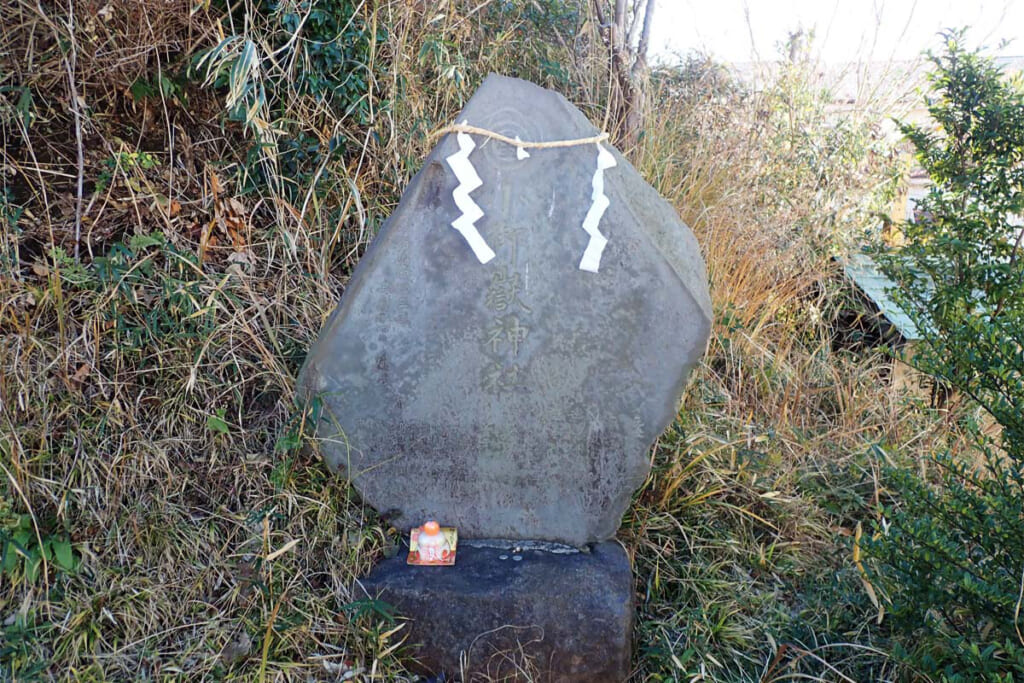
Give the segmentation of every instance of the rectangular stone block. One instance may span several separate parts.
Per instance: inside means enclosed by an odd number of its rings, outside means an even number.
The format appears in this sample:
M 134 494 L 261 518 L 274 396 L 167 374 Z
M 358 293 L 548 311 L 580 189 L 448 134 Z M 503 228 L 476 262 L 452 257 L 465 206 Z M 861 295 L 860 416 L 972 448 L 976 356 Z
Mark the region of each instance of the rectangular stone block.
M 613 541 L 597 544 L 591 552 L 559 553 L 533 549 L 517 549 L 508 542 L 494 542 L 494 548 L 460 544 L 455 567 L 407 566 L 403 554 L 381 562 L 358 586 L 368 597 L 380 599 L 394 606 L 400 616 L 409 619 L 405 653 L 414 658 L 413 668 L 427 674 L 444 674 L 469 683 L 488 681 L 528 681 L 558 683 L 620 683 L 629 677 L 632 627 L 634 611 L 632 578 L 629 559 L 622 547 Z

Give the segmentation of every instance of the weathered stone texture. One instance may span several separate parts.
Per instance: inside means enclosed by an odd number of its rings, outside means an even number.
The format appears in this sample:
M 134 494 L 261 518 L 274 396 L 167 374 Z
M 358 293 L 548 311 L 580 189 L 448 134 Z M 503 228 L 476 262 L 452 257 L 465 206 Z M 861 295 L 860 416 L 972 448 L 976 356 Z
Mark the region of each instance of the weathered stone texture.
M 415 659 L 414 669 L 430 674 L 444 673 L 469 683 L 488 681 L 529 681 L 537 683 L 621 683 L 629 677 L 632 616 L 632 580 L 628 556 L 616 542 L 598 543 L 591 553 L 556 554 L 549 552 L 460 546 L 454 568 L 410 566 L 400 556 L 382 562 L 360 584 L 366 596 L 392 604 L 400 615 L 411 620 L 402 634 L 406 635 L 405 654 Z
M 458 527 L 463 537 L 531 538 L 580 545 L 610 538 L 648 469 L 648 447 L 673 420 L 686 378 L 704 351 L 712 317 L 705 268 L 693 233 L 618 152 L 610 148 L 618 164 L 604 171 L 605 192 L 611 200 L 599 228 L 609 240 L 597 274 L 577 268 L 590 236 L 580 227 L 589 208 L 597 155 L 596 145 L 530 150 L 530 159 L 517 160 L 514 147 L 478 136 L 470 159 L 484 184 L 471 195 L 485 213 L 476 226 L 497 257 L 482 265 L 451 224 L 460 214 L 451 197 L 457 181 L 445 160 L 459 148 L 450 134 L 432 152 L 358 266 L 339 305 L 310 352 L 299 384 L 310 395 L 321 397 L 325 411 L 318 431 L 329 465 L 350 477 L 363 498 L 405 530 L 430 518 Z M 575 139 L 595 135 L 596 129 L 561 96 L 521 80 L 490 76 L 456 120 L 527 140 Z

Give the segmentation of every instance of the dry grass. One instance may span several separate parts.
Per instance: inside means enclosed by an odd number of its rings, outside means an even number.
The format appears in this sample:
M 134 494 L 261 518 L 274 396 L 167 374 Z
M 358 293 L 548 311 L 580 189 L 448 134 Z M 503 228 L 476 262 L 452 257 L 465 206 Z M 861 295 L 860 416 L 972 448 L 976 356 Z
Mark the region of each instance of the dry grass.
M 424 156 L 430 131 L 448 122 L 489 70 L 524 76 L 564 91 L 600 124 L 616 98 L 589 18 L 553 20 L 521 2 L 517 15 L 472 2 L 435 13 L 416 0 L 352 4 L 370 49 L 360 71 L 365 86 L 348 111 L 338 111 L 308 98 L 254 101 L 243 120 L 226 120 L 223 103 L 270 91 L 308 69 L 309 50 L 279 60 L 280 28 L 243 20 L 257 13 L 243 4 L 226 21 L 211 3 L 92 3 L 68 16 L 66 8 L 19 0 L 0 7 L 0 132 L 3 136 L 0 263 L 0 517 L 5 535 L 23 518 L 33 530 L 26 551 L 69 537 L 75 569 L 66 572 L 51 552 L 35 578 L 21 559 L 0 574 L 1 670 L 13 678 L 92 679 L 183 678 L 402 680 L 405 675 L 394 654 L 404 635 L 374 604 L 354 602 L 348 587 L 394 544 L 394 533 L 321 467 L 302 416 L 292 405 L 294 374 L 359 256 Z M 637 680 L 783 680 L 804 675 L 827 681 L 892 676 L 852 556 L 851 537 L 878 500 L 871 446 L 916 451 L 948 437 L 885 388 L 880 357 L 833 350 L 830 307 L 836 291 L 829 250 L 864 224 L 889 161 L 866 127 L 855 150 L 824 130 L 816 99 L 779 110 L 812 84 L 797 75 L 756 99 L 721 91 L 699 80 L 657 91 L 658 121 L 629 153 L 637 166 L 680 210 L 702 240 L 712 279 L 716 323 L 707 359 L 691 386 L 679 422 L 654 448 L 654 468 L 620 535 L 633 554 L 638 578 Z M 298 184 L 288 188 L 277 143 L 301 133 L 325 146 L 340 139 L 344 152 L 303 167 Z M 232 66 L 250 50 L 254 63 L 235 81 L 187 74 L 190 58 L 219 45 L 203 67 Z
M 359 669 L 390 680 L 399 670 L 386 654 L 401 638 L 351 606 L 349 587 L 389 542 L 386 531 L 321 469 L 302 439 L 302 416 L 291 407 L 294 376 L 305 349 L 336 300 L 345 272 L 369 237 L 366 206 L 347 187 L 342 221 L 316 206 L 300 208 L 273 194 L 264 199 L 242 196 L 246 139 L 239 125 L 224 126 L 216 94 L 188 84 L 137 99 L 128 92 L 141 74 L 180 74 L 186 56 L 211 45 L 217 34 L 212 12 L 189 15 L 190 3 L 165 4 L 140 13 L 137 3 L 111 3 L 112 15 L 69 27 L 68 17 L 25 3 L 4 6 L 4 45 L 13 63 L 36 62 L 11 80 L 34 95 L 30 121 L 9 109 L 3 121 L 5 175 L 13 202 L 25 208 L 16 226 L 4 224 L 4 275 L 0 280 L 0 347 L 4 496 L 14 510 L 30 515 L 37 547 L 69 533 L 78 569 L 63 573 L 51 560 L 32 582 L 25 562 L 0 576 L 0 610 L 6 622 L 3 668 L 16 678 L 39 676 L 80 679 L 207 678 L 232 670 L 249 679 L 333 677 Z M 59 108 L 70 92 L 60 74 L 74 61 L 85 139 L 85 195 L 77 218 L 75 111 Z M 71 36 L 69 56 L 37 46 Z M 80 260 L 73 259 L 78 221 Z
M 847 350 L 836 344 L 837 304 L 844 296 L 831 256 L 859 237 L 892 195 L 879 191 L 896 161 L 872 125 L 854 123 L 840 136 L 825 110 L 827 99 L 813 96 L 820 83 L 796 65 L 756 97 L 725 90 L 719 74 L 698 62 L 691 64 L 690 78 L 662 84 L 658 128 L 636 152 L 636 164 L 674 204 L 699 236 L 709 267 L 716 318 L 707 357 L 690 387 L 680 419 L 655 447 L 653 473 L 637 498 L 624 533 L 637 565 L 641 602 L 638 680 L 894 680 L 897 670 L 886 654 L 885 630 L 875 623 L 878 611 L 853 559 L 858 525 L 869 529 L 883 493 L 878 476 L 878 452 L 920 453 L 949 438 L 914 398 L 900 395 L 889 386 L 883 353 Z

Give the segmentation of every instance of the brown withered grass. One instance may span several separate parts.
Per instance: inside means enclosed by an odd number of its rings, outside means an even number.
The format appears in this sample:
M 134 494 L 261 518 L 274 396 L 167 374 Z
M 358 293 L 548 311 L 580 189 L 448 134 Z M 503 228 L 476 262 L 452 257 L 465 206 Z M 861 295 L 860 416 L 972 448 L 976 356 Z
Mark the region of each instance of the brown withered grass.
M 26 518 L 33 532 L 25 550 L 68 537 L 76 568 L 64 571 L 51 552 L 34 578 L 20 558 L 0 574 L 0 678 L 76 680 L 412 680 L 397 660 L 405 630 L 377 604 L 356 601 L 349 587 L 397 542 L 397 534 L 321 466 L 305 415 L 293 405 L 295 373 L 359 257 L 428 150 L 428 133 L 447 123 L 489 70 L 520 75 L 562 90 L 602 128 L 616 93 L 593 18 L 580 9 L 571 34 L 552 24 L 537 32 L 535 3 L 518 3 L 505 15 L 486 3 L 354 2 L 355 17 L 374 35 L 364 74 L 368 117 L 363 124 L 301 97 L 279 111 L 256 107 L 247 122 L 227 120 L 224 100 L 244 94 L 187 72 L 199 56 L 234 36 L 217 58 L 226 66 L 250 43 L 257 61 L 238 87 L 293 77 L 304 65 L 279 62 L 252 6 L 238 5 L 228 21 L 215 3 L 98 1 L 68 7 L 17 0 L 0 6 L 0 122 L 3 192 L 0 196 L 0 522 L 5 535 Z M 742 94 L 717 72 L 693 63 L 685 80 L 662 77 L 652 87 L 646 133 L 625 152 L 696 231 L 708 261 L 716 319 L 707 356 L 688 390 L 679 421 L 652 449 L 653 470 L 619 536 L 634 557 L 637 580 L 636 680 L 852 680 L 893 675 L 851 552 L 857 524 L 869 525 L 878 494 L 872 453 L 921 449 L 951 437 L 919 404 L 888 389 L 881 354 L 834 348 L 835 302 L 845 299 L 830 255 L 868 226 L 894 161 L 870 125 L 854 124 L 842 135 L 827 120 L 812 73 L 793 68 L 760 95 Z M 326 144 L 340 135 L 349 152 L 317 169 L 294 194 L 285 193 L 274 145 L 286 124 Z M 258 193 L 246 182 L 261 171 L 268 181 Z M 132 93 L 144 80 L 150 94 Z

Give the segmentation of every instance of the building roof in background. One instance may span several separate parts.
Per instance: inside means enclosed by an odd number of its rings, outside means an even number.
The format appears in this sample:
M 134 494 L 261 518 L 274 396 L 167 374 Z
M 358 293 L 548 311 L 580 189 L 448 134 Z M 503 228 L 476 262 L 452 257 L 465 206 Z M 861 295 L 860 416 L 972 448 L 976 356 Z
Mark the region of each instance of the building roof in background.
M 924 82 L 929 65 L 922 59 L 882 62 L 863 62 L 833 63 L 813 62 L 805 65 L 821 84 L 829 89 L 833 103 L 850 103 L 863 102 L 895 94 L 898 99 L 911 95 L 916 87 Z M 765 62 L 740 62 L 727 65 L 734 76 L 757 91 L 778 79 L 779 74 L 790 67 L 789 63 L 782 61 Z
M 892 299 L 887 291 L 896 287 L 895 283 L 881 272 L 876 262 L 868 254 L 851 254 L 843 262 L 845 274 L 876 305 L 880 312 L 898 331 L 908 341 L 916 341 L 922 338 L 916 325 Z
M 832 63 L 814 62 L 811 68 L 822 84 L 827 87 L 835 104 L 861 104 L 869 102 L 887 101 L 891 105 L 902 103 L 912 109 L 924 106 L 917 92 L 918 88 L 925 85 L 927 75 L 935 66 L 923 56 L 916 59 L 908 60 Z M 787 67 L 787 63 L 782 61 L 739 62 L 726 65 L 734 76 L 757 91 L 776 80 L 780 72 Z M 1024 73 L 1024 56 L 1000 56 L 992 59 L 1007 74 Z

